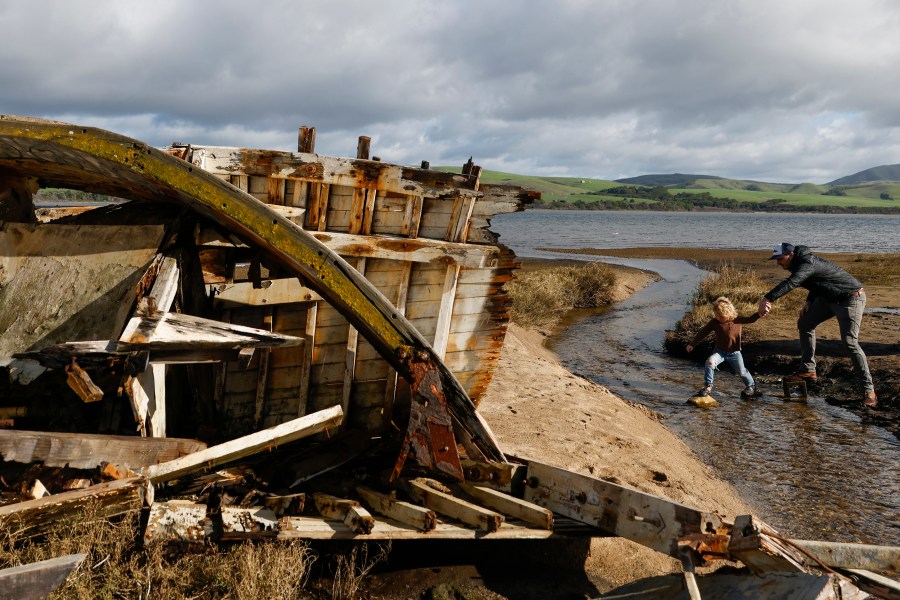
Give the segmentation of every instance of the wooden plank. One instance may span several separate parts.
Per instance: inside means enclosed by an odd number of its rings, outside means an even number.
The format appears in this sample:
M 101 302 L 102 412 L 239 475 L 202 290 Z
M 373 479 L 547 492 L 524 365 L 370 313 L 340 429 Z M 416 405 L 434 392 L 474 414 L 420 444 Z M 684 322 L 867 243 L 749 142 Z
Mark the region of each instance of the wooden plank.
M 505 515 L 545 529 L 552 530 L 553 522 L 553 512 L 547 509 L 485 486 L 460 483 L 460 487 L 480 503 Z
M 822 563 L 831 567 L 869 570 L 879 572 L 900 572 L 900 547 L 825 541 L 791 539 L 789 542 L 800 547 Z
M 63 492 L 42 498 L 0 506 L 0 528 L 29 535 L 36 535 L 44 531 L 55 522 L 72 516 L 87 506 L 97 509 L 97 517 L 106 518 L 139 510 L 147 493 L 147 480 L 142 477 L 133 477 L 94 485 L 87 488 Z
M 69 467 L 77 469 L 95 469 L 105 462 L 136 469 L 171 460 L 203 449 L 207 446 L 201 441 L 175 438 L 144 439 L 134 436 L 122 436 L 74 433 L 23 431 L 0 429 L 0 453 L 4 461 L 29 464 L 39 462 L 49 467 Z
M 342 401 L 341 405 L 345 416 L 348 415 L 350 408 L 350 401 L 355 374 L 357 358 L 358 332 L 355 327 L 350 326 L 348 330 L 344 366 Z M 366 270 L 367 258 L 359 258 L 356 264 L 356 268 L 359 273 L 364 275 Z M 360 227 L 364 226 L 361 222 Z
M 227 176 L 236 171 L 270 176 L 277 175 L 282 177 L 354 187 L 376 187 L 380 190 L 397 194 L 417 194 L 425 196 L 477 195 L 471 190 L 467 189 L 470 185 L 470 178 L 462 175 L 394 165 L 376 161 L 332 157 L 303 153 L 281 152 L 207 146 L 194 146 L 194 159 L 204 169 L 220 176 Z
M 166 432 L 165 378 L 166 364 L 150 364 L 146 370 L 129 379 L 126 383 L 125 389 L 129 399 L 138 429 L 143 437 L 165 437 Z
M 762 574 L 772 572 L 808 572 L 804 564 L 807 559 L 804 554 L 782 539 L 774 529 L 751 515 L 740 515 L 735 517 L 728 548 L 729 555 L 744 563 L 753 574 Z
M 118 336 L 135 302 L 138 283 L 156 255 L 164 232 L 164 226 L 127 226 L 39 224 L 0 222 L 0 261 L 5 265 L 0 274 L 0 322 L 7 324 L 0 339 L 0 358 L 10 358 L 14 354 L 70 341 L 72 332 L 77 331 L 83 340 L 108 340 Z M 59 282 L 67 285 L 47 285 L 47 282 Z
M 433 342 L 432 346 L 437 356 L 443 359 L 447 349 L 447 345 L 452 319 L 453 304 L 454 304 L 456 292 L 456 287 L 460 270 L 459 266 L 449 266 L 446 271 L 444 285 L 439 306 L 438 318 Z
M 365 537 L 367 541 L 373 540 L 470 539 L 484 539 L 485 534 L 483 530 L 470 528 L 457 524 L 438 521 L 434 529 L 425 532 L 391 519 L 380 518 L 376 520 L 373 530 Z M 291 529 L 283 528 L 277 534 L 278 540 L 326 540 L 353 539 L 357 537 L 346 525 L 332 521 L 326 521 L 313 517 L 288 517 L 284 519 Z M 553 536 L 552 532 L 535 528 L 524 527 L 513 524 L 505 524 L 499 530 L 490 533 L 490 539 L 545 539 Z
M 180 273 L 176 258 L 170 255 L 158 255 L 157 260 L 159 264 L 151 289 L 141 301 L 138 308 L 141 314 L 151 314 L 158 311 L 163 312 L 168 312 L 173 304 L 178 288 Z
M 270 348 L 262 348 L 258 350 L 259 359 L 256 389 L 254 416 L 254 428 L 258 429 L 262 420 L 267 389 L 269 370 Z M 267 306 L 264 322 L 267 331 L 272 332 L 272 308 Z
M 400 236 L 374 235 L 358 235 L 320 230 L 311 232 L 314 237 L 338 254 L 345 257 L 365 257 L 398 260 L 444 265 L 453 264 L 469 268 L 488 268 L 496 266 L 502 253 L 498 246 L 465 244 L 449 241 L 424 239 L 420 238 L 412 239 Z
M 355 489 L 365 503 L 369 505 L 375 512 L 422 531 L 430 531 L 434 529 L 437 523 L 437 517 L 434 511 L 406 502 L 397 499 L 364 486 L 359 486 Z
M 69 388 L 85 403 L 90 403 L 100 401 L 103 397 L 103 390 L 93 382 L 88 373 L 77 364 L 73 358 L 70 364 L 66 365 L 65 370 L 67 377 L 66 381 Z
M 268 285 L 261 288 L 254 288 L 252 282 L 243 282 L 213 286 L 213 305 L 218 308 L 238 308 L 246 306 L 273 306 L 303 302 L 313 302 L 323 300 L 318 293 L 302 284 L 295 278 L 290 279 L 276 279 L 266 280 Z
M 318 311 L 318 303 L 312 305 L 308 308 L 307 315 L 305 339 L 306 346 L 304 350 L 302 365 L 302 372 L 299 389 L 298 398 L 298 411 L 297 416 L 301 417 L 306 414 L 309 401 L 311 371 L 313 356 L 316 340 L 316 330 Z
M 430 481 L 422 479 L 414 479 L 412 480 L 401 480 L 401 486 L 414 500 L 423 504 L 434 511 L 491 533 L 497 531 L 505 521 L 503 515 L 462 500 L 436 488 Z
M 151 466 L 145 469 L 147 475 L 151 482 L 156 483 L 168 481 L 197 470 L 213 467 L 315 434 L 340 424 L 343 418 L 341 407 L 337 406 L 284 423 L 280 425 L 226 442 L 165 463 Z
M 342 522 L 352 531 L 357 534 L 364 535 L 370 533 L 374 526 L 374 518 L 357 501 L 339 498 L 325 493 L 313 492 L 311 496 L 319 513 L 326 518 Z
M 403 271 L 400 277 L 400 283 L 397 289 L 397 295 L 394 301 L 395 306 L 400 314 L 406 316 L 408 290 L 412 272 L 413 263 L 409 261 L 403 263 Z M 383 408 L 384 421 L 389 423 L 392 419 L 394 403 L 396 399 L 397 384 L 399 376 L 394 368 L 390 368 L 388 372 Z
M 47 597 L 63 583 L 69 574 L 79 566 L 87 556 L 86 552 L 62 556 L 0 570 L 0 600 L 42 599 Z
M 286 181 L 284 178 L 268 177 L 267 180 L 268 184 L 267 197 L 267 203 L 274 205 L 284 205 L 285 201 L 285 185 Z
M 212 532 L 211 522 L 207 518 L 207 505 L 185 500 L 172 500 L 164 502 L 154 502 L 150 508 L 148 521 L 144 531 L 143 543 L 148 546 L 155 542 L 178 541 L 199 543 Z
M 702 511 L 621 485 L 529 460 L 524 500 L 549 509 L 556 513 L 596 526 L 607 532 L 630 540 L 678 558 L 677 540 L 684 535 L 718 530 L 722 523 L 715 514 Z
M 401 230 L 401 234 L 410 238 L 414 238 L 418 237 L 419 228 L 422 214 L 423 202 L 423 196 L 419 195 L 411 195 L 406 205 L 406 209 Z
M 259 329 L 241 326 L 179 313 L 165 313 L 165 314 L 132 318 L 119 339 L 118 349 L 129 351 L 139 350 L 160 351 L 180 350 L 202 352 L 210 350 L 237 350 L 241 348 L 298 345 L 304 342 L 300 338 L 273 333 Z
M 319 216 L 317 222 L 317 229 L 324 232 L 327 228 L 327 219 L 330 195 L 330 184 L 320 184 L 318 188 L 318 200 Z

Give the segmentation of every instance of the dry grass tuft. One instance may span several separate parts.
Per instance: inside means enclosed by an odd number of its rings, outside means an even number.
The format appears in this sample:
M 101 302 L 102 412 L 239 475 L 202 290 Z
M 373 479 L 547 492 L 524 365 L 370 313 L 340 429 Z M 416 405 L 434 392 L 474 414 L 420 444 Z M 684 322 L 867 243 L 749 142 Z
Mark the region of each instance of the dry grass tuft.
M 138 545 L 139 515 L 134 513 L 118 520 L 102 517 L 98 506 L 88 506 L 80 515 L 55 527 L 46 535 L 39 538 L 29 538 L 14 527 L 4 527 L 0 536 L 0 569 L 73 553 L 88 553 L 87 559 L 50 598 L 146 598 L 169 599 L 194 598 L 230 598 L 239 600 L 308 598 L 307 585 L 311 569 L 316 559 L 306 542 L 249 542 L 223 549 L 212 546 L 180 552 L 169 552 L 163 544 L 154 544 L 146 548 Z M 369 570 L 365 570 L 358 577 L 360 581 Z
M 548 327 L 558 322 L 566 312 L 574 308 L 591 308 L 611 303 L 613 287 L 616 281 L 615 271 L 608 265 L 598 262 L 575 266 L 565 266 L 534 270 L 519 273 L 517 278 L 507 284 L 507 290 L 512 300 L 511 319 L 518 324 L 527 327 Z
M 340 554 L 335 557 L 334 572 L 332 583 L 332 600 L 354 600 L 359 597 L 359 592 L 364 579 L 373 568 L 379 563 L 386 560 L 390 551 L 390 544 L 376 546 L 377 550 L 374 554 L 370 556 L 369 549 L 369 544 L 362 544 L 353 548 L 349 554 Z

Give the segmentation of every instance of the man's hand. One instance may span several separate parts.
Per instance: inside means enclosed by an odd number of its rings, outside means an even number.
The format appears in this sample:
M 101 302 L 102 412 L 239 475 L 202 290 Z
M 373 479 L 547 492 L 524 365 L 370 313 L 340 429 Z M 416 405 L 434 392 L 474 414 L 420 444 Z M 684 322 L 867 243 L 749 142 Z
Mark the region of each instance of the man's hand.
M 771 310 L 772 304 L 767 298 L 763 297 L 759 302 L 758 313 L 760 317 L 765 317 Z
M 801 308 L 799 314 L 800 316 L 804 316 L 810 309 L 812 304 L 810 301 L 806 301 L 802 307 Z

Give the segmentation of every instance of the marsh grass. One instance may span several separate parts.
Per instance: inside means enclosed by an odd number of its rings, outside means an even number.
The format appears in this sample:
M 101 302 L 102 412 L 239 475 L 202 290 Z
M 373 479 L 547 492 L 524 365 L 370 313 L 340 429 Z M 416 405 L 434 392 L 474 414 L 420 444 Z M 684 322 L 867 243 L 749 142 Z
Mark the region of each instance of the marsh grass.
M 615 271 L 608 265 L 598 262 L 583 265 L 552 267 L 520 272 L 515 279 L 509 282 L 506 288 L 512 300 L 511 318 L 515 323 L 527 327 L 552 327 L 572 308 L 591 308 L 611 303 L 613 287 L 616 281 Z
M 204 545 L 187 548 L 172 548 L 160 543 L 143 547 L 138 541 L 140 516 L 136 512 L 117 519 L 103 517 L 99 506 L 89 505 L 77 516 L 58 524 L 41 537 L 29 537 L 13 523 L 6 522 L 0 530 L 0 569 L 75 553 L 87 553 L 87 558 L 49 598 L 56 599 L 105 599 L 128 598 L 180 599 L 187 598 L 251 600 L 264 599 L 326 598 L 330 591 L 320 593 L 309 580 L 318 557 L 305 541 L 283 542 L 277 541 L 245 542 L 231 546 Z M 333 598 L 356 598 L 366 577 L 373 567 L 387 556 L 388 548 L 383 546 L 376 554 L 356 549 L 331 557 L 335 564 L 335 581 L 329 595 Z

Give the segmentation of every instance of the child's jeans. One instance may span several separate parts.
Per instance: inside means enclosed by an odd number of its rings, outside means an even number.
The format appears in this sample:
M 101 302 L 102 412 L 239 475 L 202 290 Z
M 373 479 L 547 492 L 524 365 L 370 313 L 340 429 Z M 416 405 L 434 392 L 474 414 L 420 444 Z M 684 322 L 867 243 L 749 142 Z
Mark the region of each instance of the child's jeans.
M 705 386 L 710 387 L 713 385 L 715 369 L 723 362 L 727 362 L 742 379 L 747 387 L 754 387 L 754 380 L 750 373 L 744 366 L 742 355 L 740 351 L 728 352 L 717 348 L 712 355 L 707 358 L 705 365 L 704 376 Z

